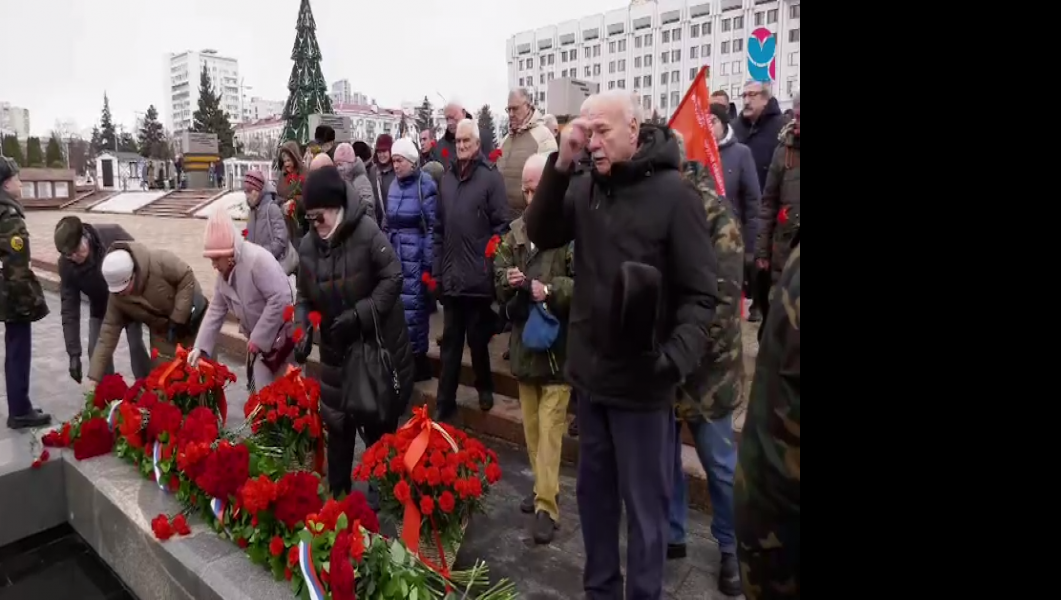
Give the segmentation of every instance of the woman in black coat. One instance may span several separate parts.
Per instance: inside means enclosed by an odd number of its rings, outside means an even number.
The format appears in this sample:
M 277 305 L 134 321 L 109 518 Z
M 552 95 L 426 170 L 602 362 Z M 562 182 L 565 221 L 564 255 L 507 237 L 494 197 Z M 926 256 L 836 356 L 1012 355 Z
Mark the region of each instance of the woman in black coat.
M 350 492 L 356 437 L 359 430 L 367 446 L 371 446 L 385 434 L 394 432 L 412 394 L 414 369 L 406 322 L 400 299 L 402 280 L 401 264 L 389 242 L 362 204 L 347 205 L 346 184 L 335 167 L 326 167 L 310 174 L 305 184 L 303 199 L 310 231 L 302 240 L 299 251 L 300 263 L 297 280 L 297 320 L 308 334 L 296 350 L 296 358 L 304 364 L 314 342 L 308 316 L 313 311 L 320 313 L 321 415 L 328 432 L 328 476 L 332 493 L 337 496 Z M 347 354 L 356 344 L 375 343 L 376 337 L 373 315 L 373 305 L 381 327 L 383 344 L 392 356 L 400 384 L 397 406 L 391 407 L 385 422 L 352 414 L 342 392 L 344 377 L 351 377 L 352 371 L 345 368 Z

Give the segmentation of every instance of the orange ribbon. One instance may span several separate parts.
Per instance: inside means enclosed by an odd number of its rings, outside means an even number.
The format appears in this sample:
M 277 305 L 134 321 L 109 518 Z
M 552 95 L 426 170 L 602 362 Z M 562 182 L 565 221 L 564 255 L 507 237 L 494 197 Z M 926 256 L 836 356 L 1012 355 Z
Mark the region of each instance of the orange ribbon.
M 324 462 L 326 450 L 323 434 L 317 438 L 317 445 L 314 457 L 314 470 L 319 476 L 324 477 Z M 289 364 L 285 376 L 293 376 L 300 389 L 305 393 L 308 393 L 304 384 L 304 379 L 301 374 L 301 368 Z
M 445 577 L 450 575 L 440 534 L 432 517 L 431 524 L 433 535 L 442 563 L 440 567 L 433 564 L 420 555 L 419 550 L 423 517 L 411 496 L 404 504 L 402 535 L 402 542 L 429 567 L 435 570 Z M 420 429 L 419 433 L 410 445 L 403 458 L 406 471 L 411 473 L 424 455 L 429 445 L 432 430 L 438 431 L 457 452 L 456 442 L 436 423 L 428 417 L 426 406 L 412 408 L 413 417 L 402 429 Z
M 181 363 L 186 362 L 189 353 L 181 344 L 177 344 L 175 350 L 175 359 L 169 363 L 159 379 L 158 385 L 158 389 L 165 391 L 167 380 L 180 365 Z M 216 364 L 208 358 L 201 357 L 197 363 L 196 368 L 204 374 L 213 377 L 216 369 Z M 220 414 L 223 427 L 227 422 L 227 400 L 222 389 L 218 396 L 218 410 Z

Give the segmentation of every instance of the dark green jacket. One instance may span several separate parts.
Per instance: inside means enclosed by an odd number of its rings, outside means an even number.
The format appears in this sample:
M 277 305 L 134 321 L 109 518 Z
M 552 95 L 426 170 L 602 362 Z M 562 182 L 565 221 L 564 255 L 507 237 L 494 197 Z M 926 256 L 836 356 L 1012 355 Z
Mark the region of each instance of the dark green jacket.
M 536 280 L 548 286 L 550 291 L 546 304 L 549 311 L 558 317 L 561 324 L 560 334 L 551 351 L 545 353 L 526 350 L 521 342 L 525 322 L 513 321 L 510 339 L 510 365 L 513 376 L 520 382 L 546 384 L 564 383 L 564 367 L 567 343 L 568 318 L 574 282 L 573 246 L 543 251 L 531 248 L 522 217 L 513 222 L 495 256 L 495 288 L 503 310 L 514 300 L 532 303 L 529 292 L 512 288 L 508 283 L 507 271 L 514 267 L 523 272 L 528 281 Z
M 0 280 L 0 322 L 11 323 L 25 323 L 38 321 L 49 315 L 49 309 L 41 286 L 30 264 L 30 237 L 24 218 L 24 211 L 20 202 L 0 189 L 0 269 L 2 273 Z

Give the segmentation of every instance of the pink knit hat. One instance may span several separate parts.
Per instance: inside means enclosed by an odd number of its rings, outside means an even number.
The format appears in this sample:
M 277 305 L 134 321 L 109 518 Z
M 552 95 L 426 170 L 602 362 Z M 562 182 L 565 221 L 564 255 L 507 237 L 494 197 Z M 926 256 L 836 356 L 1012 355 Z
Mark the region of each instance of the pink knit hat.
M 336 147 L 334 155 L 334 161 L 336 164 L 347 163 L 353 163 L 356 161 L 357 157 L 351 144 L 347 143 L 343 143 Z
M 226 206 L 222 205 L 210 215 L 207 221 L 204 244 L 204 257 L 211 258 L 232 257 L 235 253 L 236 234 L 234 224 L 229 214 Z

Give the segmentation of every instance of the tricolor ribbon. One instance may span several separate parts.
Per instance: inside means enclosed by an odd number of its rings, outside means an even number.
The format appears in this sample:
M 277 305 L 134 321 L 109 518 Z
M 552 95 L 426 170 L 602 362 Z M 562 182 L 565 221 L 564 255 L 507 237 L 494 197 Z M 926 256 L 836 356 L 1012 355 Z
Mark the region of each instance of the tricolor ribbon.
M 152 455 L 153 466 L 156 482 L 160 489 L 165 492 L 169 492 L 166 484 L 163 480 L 163 475 L 164 475 L 160 466 L 162 450 L 162 445 L 158 440 L 154 443 Z
M 410 445 L 404 456 L 403 461 L 407 472 L 412 472 L 429 447 L 431 431 L 438 431 L 450 445 L 454 452 L 458 452 L 458 445 L 442 426 L 427 417 L 427 406 L 413 407 L 413 418 L 401 429 L 420 429 L 419 433 Z M 421 556 L 419 551 L 421 529 L 423 518 L 415 502 L 410 498 L 404 505 L 402 536 L 403 543 L 427 565 L 445 577 L 449 577 L 449 565 L 447 565 L 440 534 L 432 519 L 431 524 L 442 565 L 438 566 L 432 564 Z
M 181 344 L 177 344 L 175 350 L 175 359 L 169 363 L 159 378 L 157 388 L 162 391 L 165 391 L 167 380 L 180 365 L 182 363 L 187 361 L 187 357 L 189 353 Z M 196 368 L 205 375 L 213 377 L 216 367 L 216 363 L 205 357 L 200 357 L 196 364 Z M 218 410 L 221 418 L 222 428 L 227 422 L 227 401 L 222 389 L 218 394 L 217 400 L 218 404 Z
M 212 498 L 210 504 L 210 508 L 218 522 L 221 527 L 224 527 L 224 514 L 226 507 L 224 501 L 218 498 Z
M 311 544 L 308 544 L 304 541 L 299 541 L 299 559 L 300 569 L 308 591 L 310 600 L 325 600 L 326 596 L 323 586 L 317 574 L 313 564 Z
M 116 415 L 117 415 L 119 406 L 123 400 L 117 400 L 112 402 L 108 412 L 107 421 L 109 429 L 113 434 L 115 427 Z

